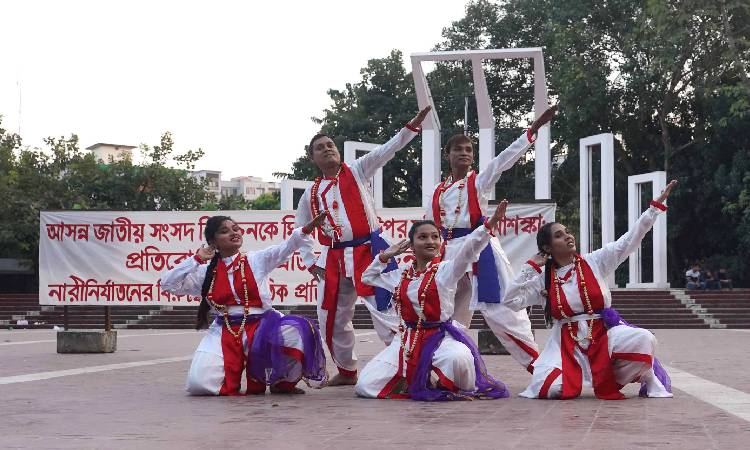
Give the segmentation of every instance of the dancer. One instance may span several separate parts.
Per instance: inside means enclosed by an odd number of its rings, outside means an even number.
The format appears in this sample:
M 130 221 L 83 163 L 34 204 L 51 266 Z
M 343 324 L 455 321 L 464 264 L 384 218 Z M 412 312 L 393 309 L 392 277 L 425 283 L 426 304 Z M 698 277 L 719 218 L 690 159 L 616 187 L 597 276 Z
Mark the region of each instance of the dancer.
M 456 283 L 466 274 L 466 266 L 477 258 L 490 239 L 492 230 L 504 215 L 507 203 L 504 199 L 489 219 L 464 239 L 451 260 L 440 260 L 441 238 L 437 227 L 433 221 L 417 221 L 410 230 L 408 239 L 390 247 L 371 263 L 363 275 L 363 282 L 393 291 L 393 301 L 401 321 L 398 338 L 371 360 L 363 369 L 355 390 L 358 396 L 373 398 L 408 398 L 423 401 L 468 399 L 477 397 L 496 398 L 509 397 L 505 385 L 489 376 L 476 346 L 460 325 L 452 321 Z M 393 271 L 382 273 L 387 261 L 407 250 L 411 245 L 415 260 L 412 266 L 402 266 Z
M 306 241 L 311 240 L 308 235 L 324 220 L 322 214 L 301 228 L 296 228 L 285 242 L 260 251 L 246 254 L 240 252 L 243 241 L 241 228 L 228 216 L 213 216 L 207 220 L 204 234 L 209 247 L 203 246 L 194 257 L 185 260 L 161 278 L 161 288 L 173 294 L 202 296 L 196 322 L 196 329 L 208 328 L 195 353 L 187 376 L 186 389 L 191 395 L 242 395 L 240 389 L 242 372 L 246 364 L 247 394 L 263 394 L 268 384 L 272 393 L 304 394 L 296 385 L 300 379 L 324 382 L 326 377 L 324 352 L 319 332 L 313 323 L 302 317 L 281 314 L 272 308 L 267 278 L 272 271 L 287 259 Z M 209 311 L 213 320 L 208 324 Z
M 611 293 L 605 281 L 628 256 L 639 247 L 643 238 L 653 225 L 659 213 L 667 210 L 664 202 L 677 182 L 673 180 L 642 215 L 629 231 L 617 240 L 593 252 L 582 255 L 576 253 L 575 239 L 563 225 L 555 222 L 546 224 L 539 231 L 537 241 L 540 252 L 531 259 L 508 290 L 502 302 L 512 309 L 520 310 L 533 305 L 543 305 L 548 323 L 552 323 L 551 333 L 543 351 L 535 363 L 531 383 L 520 395 L 529 398 L 550 398 L 569 399 L 579 396 L 583 385 L 592 386 L 597 398 L 611 400 L 624 398 L 620 390 L 626 383 L 641 382 L 640 395 L 646 397 L 672 397 L 670 379 L 655 356 L 656 339 L 650 331 L 627 324 L 611 306 Z
M 431 203 L 424 218 L 435 221 L 440 229 L 445 243 L 444 258 L 451 259 L 469 233 L 484 222 L 483 211 L 488 205 L 487 196 L 492 193 L 502 173 L 512 167 L 534 142 L 537 131 L 552 119 L 558 108 L 554 106 L 547 109 L 524 133 L 502 152 L 492 159 L 487 167 L 478 173 L 470 170 L 474 160 L 474 149 L 470 139 L 462 134 L 451 136 L 444 149 L 451 169 L 450 175 L 434 189 Z M 491 330 L 516 361 L 529 371 L 533 371 L 533 362 L 538 356 L 538 348 L 531 330 L 531 324 L 526 310 L 513 311 L 500 302 L 514 276 L 510 263 L 500 244 L 499 239 L 491 239 L 489 244 L 483 249 L 477 262 L 467 268 L 467 274 L 459 280 L 456 293 L 454 319 L 469 328 L 474 309 L 480 310 Z
M 398 326 L 390 301 L 390 293 L 361 283 L 361 274 L 379 252 L 389 245 L 380 235 L 380 227 L 369 185 L 370 178 L 393 157 L 396 152 L 404 147 L 417 135 L 420 125 L 431 108 L 427 107 L 421 111 L 392 139 L 349 165 L 341 163 L 341 157 L 332 138 L 321 133 L 313 137 L 308 148 L 308 156 L 324 175 L 316 179 L 312 187 L 304 192 L 296 212 L 296 222 L 298 226 L 309 221 L 322 211 L 327 219 L 318 230 L 318 239 L 322 246 L 320 257 L 314 255 L 312 242 L 305 243 L 300 250 L 303 261 L 318 282 L 318 321 L 327 346 L 339 372 L 329 381 L 328 386 L 356 384 L 357 369 L 354 348 L 355 336 L 352 323 L 356 299 L 361 296 L 372 316 L 374 327 L 380 339 L 389 345 Z M 396 268 L 393 261 L 388 270 Z

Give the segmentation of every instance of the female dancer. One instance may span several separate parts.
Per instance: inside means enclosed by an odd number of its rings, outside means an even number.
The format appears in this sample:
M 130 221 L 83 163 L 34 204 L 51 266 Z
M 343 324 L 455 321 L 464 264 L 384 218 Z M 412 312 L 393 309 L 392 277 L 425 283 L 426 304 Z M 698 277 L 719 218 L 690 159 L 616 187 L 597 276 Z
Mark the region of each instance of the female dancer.
M 583 385 L 592 385 L 597 399 L 624 399 L 620 390 L 626 383 L 641 382 L 640 395 L 646 397 L 672 397 L 670 379 L 654 355 L 657 340 L 651 332 L 628 324 L 611 307 L 611 294 L 605 281 L 630 254 L 638 248 L 643 238 L 655 222 L 659 213 L 667 210 L 664 202 L 677 182 L 673 180 L 642 215 L 630 230 L 616 241 L 588 254 L 580 255 L 576 253 L 575 239 L 563 225 L 555 222 L 544 225 L 538 233 L 537 241 L 540 252 L 532 258 L 510 287 L 502 301 L 512 309 L 519 310 L 532 305 L 543 305 L 548 323 L 552 323 L 551 335 L 541 354 L 535 363 L 531 382 L 521 396 L 531 398 L 552 398 L 567 399 L 579 396 Z
M 364 282 L 393 292 L 393 302 L 401 322 L 399 333 L 390 345 L 371 360 L 362 371 L 355 388 L 358 396 L 374 398 L 408 398 L 425 401 L 465 399 L 478 397 L 497 398 L 509 397 L 505 385 L 489 376 L 476 346 L 463 330 L 461 325 L 452 321 L 457 281 L 466 274 L 466 267 L 476 259 L 491 237 L 491 231 L 505 214 L 507 201 L 503 201 L 498 206 L 493 216 L 469 235 L 455 253 L 453 259 L 440 261 L 441 235 L 433 221 L 417 221 L 409 231 L 409 239 L 390 247 L 376 258 L 365 271 L 362 278 Z M 411 245 L 415 260 L 412 266 L 402 266 L 390 272 L 382 273 L 389 259 L 406 251 Z
M 321 214 L 305 226 L 295 229 L 289 238 L 283 243 L 249 254 L 239 253 L 243 242 L 241 228 L 228 216 L 213 216 L 207 220 L 204 234 L 209 246 L 201 248 L 193 258 L 188 258 L 161 278 L 161 288 L 174 294 L 202 296 L 195 329 L 209 329 L 196 350 L 187 378 L 186 389 L 191 395 L 241 395 L 240 390 L 242 372 L 246 364 L 247 394 L 263 394 L 269 384 L 271 393 L 305 393 L 295 386 L 300 379 L 324 381 L 326 377 L 324 352 L 317 327 L 306 319 L 296 316 L 283 316 L 272 308 L 267 279 L 272 270 L 289 258 L 325 217 Z M 213 320 L 208 324 L 209 311 Z
M 494 189 L 502 173 L 512 167 L 526 152 L 533 143 L 537 131 L 554 117 L 558 107 L 554 106 L 549 108 L 517 139 L 507 148 L 490 161 L 489 165 L 478 173 L 471 170 L 474 159 L 474 150 L 471 140 L 463 134 L 455 135 L 448 140 L 445 150 L 450 167 L 450 175 L 434 189 L 432 203 L 426 212 L 425 218 L 435 221 L 441 231 L 445 243 L 444 258 L 451 259 L 469 233 L 484 222 L 483 211 L 488 205 L 487 197 Z M 533 368 L 532 363 L 538 356 L 538 348 L 531 330 L 531 323 L 525 310 L 513 311 L 500 302 L 514 276 L 510 263 L 498 239 L 491 239 L 489 243 L 481 252 L 477 262 L 467 268 L 467 275 L 459 280 L 455 297 L 455 310 L 452 318 L 468 328 L 475 309 L 480 310 L 491 330 L 516 361 L 529 371 Z

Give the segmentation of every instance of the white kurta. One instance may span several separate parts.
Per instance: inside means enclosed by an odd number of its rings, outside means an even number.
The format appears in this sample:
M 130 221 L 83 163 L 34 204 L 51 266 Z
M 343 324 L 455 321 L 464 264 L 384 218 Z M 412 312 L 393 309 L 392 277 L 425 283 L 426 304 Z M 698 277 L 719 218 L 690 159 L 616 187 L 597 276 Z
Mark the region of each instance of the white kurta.
M 523 309 L 516 311 L 510 309 L 502 303 L 492 303 L 478 302 L 477 277 L 471 273 L 471 267 L 467 267 L 469 278 L 460 282 L 456 296 L 456 310 L 453 318 L 468 328 L 475 308 L 481 310 L 486 322 L 495 335 L 518 363 L 527 369 L 538 355 L 538 346 L 535 342 L 527 312 Z M 475 185 L 481 209 L 485 211 L 488 205 L 488 195 L 492 193 L 503 172 L 512 167 L 529 148 L 532 143 L 525 132 L 492 160 L 486 168 L 478 173 L 475 179 Z M 459 189 L 460 180 L 448 186 L 442 197 L 446 215 L 441 222 L 445 228 L 455 222 L 455 228 L 469 228 L 473 226 L 470 219 L 467 189 Z M 502 294 L 512 282 L 514 275 L 510 262 L 500 244 L 499 239 L 495 238 L 490 241 L 496 264 Z M 466 237 L 460 237 L 446 242 L 445 259 L 451 259 Z M 432 205 L 427 208 L 425 218 L 434 221 Z M 460 212 L 457 217 L 456 206 L 460 206 Z
M 186 390 L 192 395 L 218 395 L 224 380 L 224 360 L 221 342 L 223 324 L 212 321 L 204 337 L 201 341 L 194 355 L 186 382 Z M 250 308 L 249 314 L 261 314 L 271 308 L 271 295 L 268 283 L 268 275 L 291 256 L 304 242 L 312 240 L 302 232 L 301 228 L 297 228 L 286 241 L 257 252 L 248 253 L 247 258 L 257 284 L 262 303 L 262 308 Z M 200 296 L 208 265 L 198 263 L 195 258 L 187 258 L 161 278 L 161 288 L 176 295 L 185 295 Z M 282 325 L 283 346 L 304 351 L 298 331 L 292 326 Z M 285 360 L 292 369 L 289 376 L 283 381 L 298 382 L 301 375 L 301 367 L 298 361 L 293 358 L 285 356 Z M 230 315 L 243 313 L 242 298 L 243 293 L 235 293 L 234 283 L 228 283 L 238 305 L 229 307 Z M 234 272 L 230 264 L 240 253 L 224 259 L 231 281 Z M 247 336 L 243 332 L 243 347 L 246 356 L 248 352 Z M 210 316 L 221 314 L 212 307 Z
M 440 322 L 450 321 L 454 311 L 454 301 L 457 283 L 466 273 L 466 266 L 476 260 L 482 248 L 487 244 L 491 236 L 486 227 L 481 226 L 463 240 L 464 244 L 454 253 L 454 259 L 440 261 L 435 277 L 440 306 Z M 446 334 L 435 353 L 432 362 L 437 377 L 447 380 L 459 389 L 467 391 L 474 390 L 476 378 L 473 357 L 468 347 Z M 375 398 L 398 373 L 399 365 L 399 358 L 402 358 L 402 376 L 406 377 L 406 356 L 400 350 L 402 336 L 398 335 L 389 346 L 373 358 L 362 370 L 355 388 L 356 394 L 363 397 Z M 402 266 L 390 272 L 382 273 L 386 265 L 376 258 L 363 274 L 363 281 L 374 286 L 393 291 L 401 281 L 402 274 L 410 266 Z M 419 305 L 419 289 L 425 276 L 425 272 L 409 281 L 407 293 L 409 301 L 420 318 L 424 318 L 424 314 Z M 406 328 L 406 343 L 411 342 L 414 338 L 414 330 Z
M 641 216 L 631 229 L 617 240 L 595 251 L 581 256 L 591 268 L 601 290 L 606 308 L 611 307 L 611 293 L 605 280 L 631 253 L 637 249 L 646 233 L 651 229 L 660 211 L 657 207 L 650 207 Z M 538 398 L 540 391 L 547 381 L 548 398 L 558 398 L 562 390 L 562 374 L 555 376 L 562 368 L 561 345 L 561 333 L 568 333 L 566 321 L 555 320 L 550 336 L 534 366 L 532 379 L 528 387 L 519 395 L 530 398 Z M 540 272 L 528 264 L 509 288 L 502 302 L 511 309 L 520 310 L 533 305 L 545 305 L 546 299 L 541 293 L 545 289 L 544 270 Z M 621 325 L 610 328 L 607 332 L 609 354 L 641 354 L 653 357 L 657 341 L 653 334 L 648 330 Z M 612 358 L 616 383 L 623 385 L 637 381 L 648 384 L 648 397 L 668 397 L 672 396 L 656 378 L 650 365 L 637 362 Z M 579 339 L 585 338 L 589 327 L 584 303 L 578 288 L 578 275 L 574 269 L 571 275 L 561 286 L 567 301 L 574 313 L 583 315 L 577 317 Z M 591 386 L 592 379 L 589 361 L 581 349 L 586 350 L 589 344 L 589 340 L 583 340 L 575 349 L 575 358 L 583 373 L 583 386 Z M 558 278 L 563 279 L 574 267 L 573 263 L 557 269 Z
M 357 358 L 354 349 L 355 336 L 352 322 L 357 295 L 351 279 L 354 273 L 353 247 L 344 249 L 344 264 L 345 276 L 341 276 L 338 292 L 338 306 L 335 312 L 332 341 L 333 345 L 333 358 L 339 368 L 351 372 L 355 371 Z M 380 228 L 370 182 L 376 171 L 392 159 L 397 151 L 405 147 L 418 133 L 404 128 L 390 140 L 362 157 L 355 160 L 349 167 L 356 180 L 371 232 Z M 381 340 L 388 344 L 392 339 L 398 325 L 394 311 L 377 311 L 374 296 L 363 297 L 364 302 L 371 314 L 374 327 Z M 352 228 L 338 189 L 327 189 L 332 181 L 324 179 L 320 183 L 317 202 L 323 211 L 324 200 L 321 196 L 326 193 L 325 204 L 332 205 L 335 200 L 342 206 L 338 208 L 338 224 L 342 229 L 341 241 L 353 240 Z M 310 241 L 303 244 L 300 249 L 300 254 L 307 267 L 316 266 L 325 269 L 328 247 L 322 245 L 320 257 L 313 254 L 314 242 Z M 312 221 L 311 200 L 311 188 L 307 188 L 297 207 L 295 219 L 296 227 Z M 326 329 L 329 311 L 322 309 L 325 280 L 319 280 L 317 289 L 318 319 L 322 335 L 326 337 Z M 326 218 L 326 225 L 331 225 Z

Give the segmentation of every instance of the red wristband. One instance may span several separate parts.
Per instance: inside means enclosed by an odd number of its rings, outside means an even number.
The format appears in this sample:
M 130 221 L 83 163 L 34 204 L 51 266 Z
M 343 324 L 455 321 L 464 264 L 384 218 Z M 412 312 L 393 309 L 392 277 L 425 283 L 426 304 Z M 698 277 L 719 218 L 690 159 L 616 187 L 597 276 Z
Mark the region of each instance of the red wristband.
M 388 260 L 386 260 L 384 261 L 382 257 L 383 253 L 380 253 L 378 256 L 379 261 L 384 264 L 387 264 L 388 262 Z
M 650 205 L 659 209 L 662 211 L 667 211 L 667 206 L 655 200 L 651 200 L 650 203 Z
M 195 260 L 200 264 L 202 264 L 206 262 L 197 255 L 199 254 L 195 254 L 194 257 Z
M 528 264 L 533 268 L 539 273 L 542 273 L 541 267 L 532 260 L 528 260 L 526 263 Z
M 419 127 L 414 127 L 409 123 L 408 122 L 405 126 L 405 128 L 409 129 L 410 131 L 417 132 L 421 132 L 421 126 Z
M 534 135 L 531 131 L 531 128 L 529 128 L 528 130 L 527 128 L 526 136 L 528 140 L 530 143 L 534 143 L 536 139 Z

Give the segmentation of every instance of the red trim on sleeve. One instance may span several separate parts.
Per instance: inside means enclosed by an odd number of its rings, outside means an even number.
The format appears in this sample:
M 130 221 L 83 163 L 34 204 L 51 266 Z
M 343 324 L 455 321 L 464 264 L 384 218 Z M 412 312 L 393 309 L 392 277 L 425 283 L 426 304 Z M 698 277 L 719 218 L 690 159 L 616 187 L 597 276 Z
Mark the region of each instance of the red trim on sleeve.
M 542 273 L 541 267 L 532 260 L 528 260 L 526 263 L 528 264 L 533 268 L 539 273 Z
M 655 200 L 651 200 L 650 203 L 650 205 L 659 209 L 663 211 L 667 211 L 667 206 Z
M 410 131 L 417 132 L 417 133 L 422 131 L 421 127 L 414 127 L 409 123 L 408 122 L 405 126 L 405 128 L 409 129 Z
M 386 260 L 384 261 L 382 257 L 383 254 L 382 253 L 378 255 L 378 258 L 381 263 L 386 264 L 388 263 L 388 260 Z
M 536 139 L 536 138 L 533 133 L 532 133 L 530 128 L 528 128 L 526 134 L 527 138 L 530 143 L 534 143 Z
M 194 258 L 199 264 L 202 264 L 206 261 L 204 261 L 196 254 L 195 253 Z

